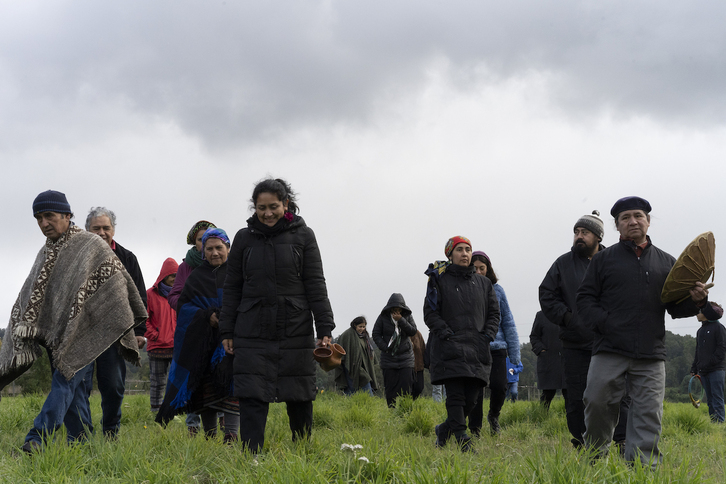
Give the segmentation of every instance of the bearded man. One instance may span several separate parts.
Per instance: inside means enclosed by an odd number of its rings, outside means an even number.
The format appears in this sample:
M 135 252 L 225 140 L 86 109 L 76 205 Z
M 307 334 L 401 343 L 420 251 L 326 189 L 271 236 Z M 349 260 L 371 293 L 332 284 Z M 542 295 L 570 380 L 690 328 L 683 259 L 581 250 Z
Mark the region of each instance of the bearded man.
M 558 258 L 552 265 L 539 287 L 540 308 L 548 320 L 560 326 L 559 337 L 562 341 L 562 355 L 565 379 L 567 387 L 566 412 L 567 424 L 572 436 L 571 442 L 577 449 L 584 444 L 585 423 L 583 395 L 586 387 L 588 371 L 590 364 L 594 334 L 587 324 L 579 316 L 576 303 L 577 291 L 592 257 L 601 250 L 605 248 L 601 243 L 604 233 L 604 224 L 596 209 L 589 215 L 584 215 L 578 219 L 574 226 L 574 237 L 572 249 Z

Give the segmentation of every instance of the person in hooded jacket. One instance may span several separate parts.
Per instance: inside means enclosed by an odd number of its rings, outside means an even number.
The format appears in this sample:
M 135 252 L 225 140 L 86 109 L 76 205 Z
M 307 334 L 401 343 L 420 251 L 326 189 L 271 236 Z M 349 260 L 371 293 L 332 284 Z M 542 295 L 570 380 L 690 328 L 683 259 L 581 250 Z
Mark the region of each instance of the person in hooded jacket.
M 298 214 L 295 194 L 287 183 L 280 179 L 265 179 L 255 186 L 251 199 L 255 213 L 247 221 L 247 227 L 236 233 L 229 258 L 220 325 L 225 350 L 234 356 L 234 392 L 240 399 L 240 438 L 245 449 L 258 454 L 263 447 L 269 403 L 286 402 L 293 441 L 311 437 L 313 401 L 316 395 L 316 366 L 311 354 L 315 347 L 314 330 L 318 346 L 328 346 L 335 326 L 323 271 L 323 265 L 315 235 Z
M 174 333 L 176 326 L 176 311 L 168 304 L 167 297 L 173 285 L 178 269 L 178 263 L 172 258 L 168 258 L 164 261 L 159 275 L 153 286 L 147 290 L 148 311 L 149 317 L 146 324 L 145 336 L 147 340 L 146 349 L 149 357 L 150 375 L 150 403 L 152 412 L 158 411 L 164 396 L 169 367 L 173 356 L 174 338 Z
M 488 384 L 492 361 L 490 351 L 490 344 L 496 336 L 500 319 L 499 302 L 490 280 L 476 273 L 474 265 L 470 265 L 472 258 L 472 245 L 468 238 L 456 235 L 447 242 L 444 252 L 449 261 L 436 261 L 425 272 L 429 277 L 424 307 L 425 322 L 433 334 L 429 339 L 431 384 L 444 384 L 447 395 L 446 401 L 447 419 L 435 428 L 437 447 L 442 447 L 453 436 L 463 452 L 471 450 L 472 442 L 466 431 L 466 420 L 477 401 L 481 387 Z
M 411 312 L 400 293 L 393 293 L 377 319 L 372 332 L 373 341 L 381 351 L 381 359 L 380 366 L 383 373 L 386 400 L 389 408 L 395 407 L 396 398 L 401 395 L 411 394 L 414 382 L 414 355 L 410 337 L 415 335 L 417 331 Z

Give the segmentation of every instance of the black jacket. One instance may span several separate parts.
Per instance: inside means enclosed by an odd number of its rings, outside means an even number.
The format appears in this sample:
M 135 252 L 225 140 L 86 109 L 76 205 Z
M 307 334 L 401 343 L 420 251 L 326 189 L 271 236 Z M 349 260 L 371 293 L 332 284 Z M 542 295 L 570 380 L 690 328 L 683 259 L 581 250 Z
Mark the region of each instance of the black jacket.
M 561 389 L 566 387 L 564 380 L 564 375 L 561 352 L 563 344 L 559 337 L 559 328 L 548 320 L 545 316 L 542 311 L 537 312 L 530 336 L 530 342 L 532 346 L 532 350 L 537 356 L 537 387 L 541 390 Z
M 695 355 L 691 370 L 692 373 L 705 374 L 715 371 L 726 370 L 726 329 L 722 324 L 717 321 L 703 321 L 702 326 L 697 333 L 697 343 Z
M 573 248 L 570 252 L 562 255 L 553 263 L 539 287 L 539 300 L 542 311 L 549 321 L 559 326 L 559 337 L 562 341 L 564 347 L 591 351 L 595 334 L 580 317 L 577 308 L 577 291 L 586 271 L 590 261 L 587 257 L 578 255 Z M 600 245 L 599 251 L 604 250 L 604 246 Z
M 235 396 L 271 402 L 278 401 L 313 401 L 316 394 L 315 376 L 316 368 L 312 355 L 315 344 L 313 318 L 318 338 L 330 336 L 334 326 L 333 315 L 327 293 L 322 262 L 315 235 L 300 217 L 295 216 L 291 222 L 282 218 L 274 228 L 263 226 L 254 216 L 248 220 L 248 226 L 236 234 L 229 256 L 220 326 L 220 334 L 223 339 L 234 339 L 234 384 Z
M 135 284 L 143 301 L 145 307 L 148 308 L 147 301 L 147 295 L 142 273 L 136 257 L 133 253 L 119 244 L 118 242 L 114 241 L 115 247 L 113 250 L 131 277 Z M 144 336 L 146 331 L 146 322 L 134 327 L 134 334 L 137 336 Z
M 460 377 L 476 378 L 484 384 L 488 384 L 491 367 L 491 357 L 489 344 L 496 336 L 500 317 L 498 301 L 491 283 L 488 278 L 476 274 L 474 266 L 464 267 L 451 264 L 439 278 L 437 286 L 438 302 L 436 309 L 432 308 L 425 298 L 424 303 L 424 319 L 432 333 L 429 339 L 431 383 L 440 384 L 448 379 Z
M 622 241 L 598 253 L 593 257 L 578 291 L 577 304 L 580 317 L 594 330 L 595 338 L 592 353 L 611 352 L 638 359 L 666 359 L 664 318 L 666 309 L 675 318 L 695 316 L 700 310 L 690 298 L 679 304 L 671 303 L 664 305 L 660 298 L 665 279 L 675 262 L 674 258 L 651 244 L 648 237 L 648 244 L 639 259 L 636 254 L 634 241 Z
M 376 321 L 372 333 L 373 341 L 381 351 L 381 358 L 380 365 L 381 369 L 393 369 L 414 368 L 414 355 L 410 337 L 416 334 L 417 329 L 410 310 L 406 305 L 403 296 L 398 293 L 393 293 L 389 299 L 387 304 L 381 312 Z M 402 316 L 398 323 L 400 331 L 400 337 L 398 345 L 390 344 L 395 331 L 395 325 L 390 315 L 390 310 L 395 307 L 402 308 Z

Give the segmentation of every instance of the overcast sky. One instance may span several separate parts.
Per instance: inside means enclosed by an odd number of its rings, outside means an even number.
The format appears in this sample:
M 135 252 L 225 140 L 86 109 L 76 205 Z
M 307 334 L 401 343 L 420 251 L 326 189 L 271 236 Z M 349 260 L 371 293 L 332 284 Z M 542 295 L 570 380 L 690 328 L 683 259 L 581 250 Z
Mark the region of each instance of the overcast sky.
M 0 311 L 7 316 L 44 238 L 32 217 L 31 202 L 40 191 L 53 189 L 65 192 L 81 226 L 91 206 L 107 206 L 118 214 L 116 240 L 138 256 L 147 284 L 153 284 L 166 256 L 181 260 L 186 251 L 185 234 L 198 219 L 209 219 L 232 234 L 246 225 L 253 183 L 268 175 L 286 178 L 298 192 L 302 216 L 318 235 L 338 335 L 361 313 L 372 324 L 392 292 L 402 292 L 422 333 L 427 334 L 422 315 L 428 263 L 445 258 L 442 250 L 449 236 L 464 235 L 489 255 L 507 293 L 522 342 L 526 342 L 539 304 L 537 288 L 552 262 L 571 247 L 573 223 L 582 215 L 598 208 L 606 222 L 605 246 L 618 241 L 609 209 L 620 196 L 640 195 L 653 205 L 650 233 L 653 243 L 676 257 L 695 236 L 711 229 L 719 242 L 726 232 L 726 167 L 726 3 L 714 1 L 400 1 L 217 2 L 213 1 L 0 1 L 0 160 L 3 170 L 1 200 L 7 219 L 1 250 Z M 692 318 L 667 322 L 668 330 L 693 335 L 699 324 Z M 717 280 L 710 299 L 726 302 L 726 286 Z

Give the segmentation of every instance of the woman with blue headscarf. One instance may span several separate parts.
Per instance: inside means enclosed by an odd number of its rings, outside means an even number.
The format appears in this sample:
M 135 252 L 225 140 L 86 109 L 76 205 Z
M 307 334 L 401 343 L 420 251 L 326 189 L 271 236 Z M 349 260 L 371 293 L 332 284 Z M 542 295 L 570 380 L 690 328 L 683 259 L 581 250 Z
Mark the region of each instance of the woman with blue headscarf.
M 224 442 L 236 441 L 239 428 L 239 401 L 232 397 L 232 367 L 231 356 L 225 354 L 219 332 L 219 315 L 222 304 L 223 287 L 226 275 L 230 242 L 225 230 L 213 228 L 206 231 L 202 240 L 202 263 L 190 275 L 186 282 L 178 303 L 177 324 L 174 339 L 174 353 L 164 400 L 156 418 L 157 422 L 165 424 L 179 413 L 190 411 L 200 414 L 206 437 L 213 437 L 217 432 L 217 411 L 224 412 Z

